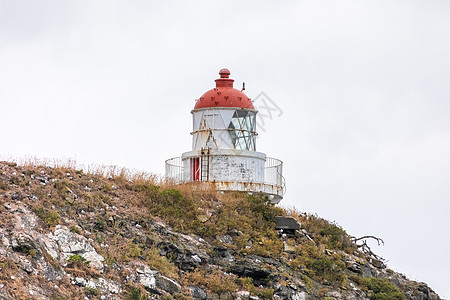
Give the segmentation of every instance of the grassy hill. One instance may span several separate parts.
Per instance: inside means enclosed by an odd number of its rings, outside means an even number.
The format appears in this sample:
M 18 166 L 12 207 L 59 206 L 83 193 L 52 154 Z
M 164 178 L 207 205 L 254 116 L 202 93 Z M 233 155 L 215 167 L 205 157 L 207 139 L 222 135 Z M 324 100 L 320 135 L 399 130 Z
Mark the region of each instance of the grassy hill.
M 67 167 L 21 166 L 8 162 L 0 162 L 0 299 L 239 299 L 441 299 L 426 284 L 414 282 L 386 267 L 383 260 L 362 244 L 363 240 L 357 241 L 338 225 L 316 216 L 274 206 L 264 198 L 243 193 L 219 193 L 211 189 L 200 190 L 193 185 L 174 185 L 147 174 L 131 174 L 125 170 L 101 169 L 88 173 Z M 285 231 L 275 229 L 275 216 L 291 216 L 301 224 L 301 230 Z

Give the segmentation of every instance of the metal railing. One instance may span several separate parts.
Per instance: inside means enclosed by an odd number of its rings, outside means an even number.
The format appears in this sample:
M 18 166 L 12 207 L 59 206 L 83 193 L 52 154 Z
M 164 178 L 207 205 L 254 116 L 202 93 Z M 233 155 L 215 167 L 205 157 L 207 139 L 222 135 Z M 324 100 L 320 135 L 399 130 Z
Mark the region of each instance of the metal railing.
M 282 175 L 282 171 L 283 163 L 281 160 L 269 157 L 267 157 L 265 162 L 264 175 L 264 183 L 279 186 L 284 186 L 284 178 Z
M 184 181 L 184 175 L 183 165 L 181 157 L 174 157 L 176 158 L 172 158 L 165 161 L 165 174 L 166 180 L 168 180 L 172 181 L 176 183 L 180 183 Z
M 282 174 L 283 172 L 283 163 L 281 160 L 269 157 L 266 157 L 264 169 L 264 184 L 272 185 L 282 188 L 283 195 L 285 191 L 285 180 Z M 170 180 L 176 183 L 188 182 L 192 180 L 190 177 L 185 175 L 184 172 L 183 163 L 181 157 L 177 157 L 166 160 L 165 165 L 165 175 L 167 180 Z

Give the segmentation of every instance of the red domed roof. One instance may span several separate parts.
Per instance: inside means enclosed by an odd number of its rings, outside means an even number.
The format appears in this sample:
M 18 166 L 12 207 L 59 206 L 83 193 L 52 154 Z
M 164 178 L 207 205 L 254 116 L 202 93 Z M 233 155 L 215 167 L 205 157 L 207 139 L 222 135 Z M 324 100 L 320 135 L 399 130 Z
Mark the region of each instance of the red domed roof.
M 197 101 L 194 109 L 206 108 L 223 107 L 232 107 L 250 109 L 255 110 L 255 109 L 251 101 L 243 92 L 233 88 L 233 84 L 234 80 L 229 78 L 230 72 L 228 69 L 221 69 L 219 72 L 220 78 L 215 80 L 216 84 L 216 88 L 210 90 L 203 94 Z

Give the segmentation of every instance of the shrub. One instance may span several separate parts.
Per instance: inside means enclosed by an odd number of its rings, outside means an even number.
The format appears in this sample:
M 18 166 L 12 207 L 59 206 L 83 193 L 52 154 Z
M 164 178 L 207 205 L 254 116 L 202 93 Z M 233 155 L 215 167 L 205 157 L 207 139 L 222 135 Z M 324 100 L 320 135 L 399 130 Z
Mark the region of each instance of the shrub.
M 142 248 L 139 246 L 135 244 L 130 240 L 125 254 L 127 258 L 127 260 L 131 260 L 131 259 L 140 257 L 142 253 Z
M 364 278 L 356 276 L 352 276 L 351 279 L 359 285 L 363 291 L 367 292 L 367 293 L 371 300 L 402 300 L 406 299 L 405 295 L 392 283 L 386 279 L 382 278 L 364 277 Z
M 89 297 L 98 296 L 100 294 L 100 290 L 95 288 L 89 287 L 85 287 L 85 294 Z
M 81 266 L 85 265 L 88 266 L 90 262 L 91 261 L 86 260 L 83 256 L 76 254 L 69 257 L 68 261 L 71 266 Z
M 32 258 L 36 258 L 37 257 L 37 253 L 36 249 L 30 249 L 29 248 L 28 253 Z
M 77 234 L 80 234 L 81 232 L 78 226 L 75 225 L 71 227 L 70 231 Z
M 56 189 L 59 195 L 64 199 L 66 198 L 69 193 L 70 195 L 71 186 L 72 186 L 69 180 L 65 179 L 61 180 L 59 180 L 55 181 L 54 186 Z
M 278 233 L 275 229 L 275 225 L 274 220 L 276 216 L 281 214 L 281 210 L 269 202 L 266 198 L 240 193 L 232 193 L 222 196 L 219 206 L 211 208 L 212 215 L 208 221 L 204 222 L 196 221 L 192 223 L 194 226 L 192 229 L 196 234 L 204 237 L 215 238 L 216 236 L 228 234 L 232 232 L 239 233 L 234 239 L 234 248 L 244 254 L 253 254 L 270 257 L 278 255 L 282 252 L 282 240 L 278 238 Z M 253 243 L 251 247 L 247 248 L 249 241 Z
M 54 226 L 58 224 L 60 220 L 60 216 L 59 216 L 58 212 L 52 210 L 48 210 L 41 206 L 39 206 L 32 210 L 37 214 L 37 215 L 40 219 L 41 218 L 44 223 L 48 226 Z
M 4 190 L 4 191 L 8 190 L 8 183 L 3 181 L 0 181 L 0 190 Z
M 342 283 L 346 280 L 345 270 L 346 268 L 345 263 L 343 263 L 339 254 L 332 254 L 328 255 L 318 246 L 310 244 L 299 245 L 296 251 L 298 255 L 292 263 L 292 265 L 300 269 L 304 269 L 307 274 L 313 279 L 321 281 L 325 280 L 336 283 Z
M 357 249 L 356 245 L 352 242 L 349 235 L 337 224 L 321 218 L 314 214 L 302 213 L 297 212 L 294 210 L 290 210 L 291 215 L 295 217 L 302 224 L 302 228 L 306 230 L 312 237 L 317 244 L 321 244 L 325 245 L 327 249 L 341 250 L 347 252 L 345 253 L 353 254 Z
M 262 299 L 273 299 L 274 290 L 269 288 L 259 287 L 255 287 L 253 283 L 253 279 L 250 277 L 238 277 L 234 282 L 246 290 L 250 292 L 251 295 L 253 295 L 257 296 Z
M 192 198 L 184 197 L 181 195 L 180 191 L 173 189 L 163 190 L 155 199 L 146 199 L 149 203 L 151 212 L 165 219 L 166 222 L 177 231 L 185 231 L 190 228 L 191 222 L 196 219 L 196 210 Z M 153 188 L 150 193 L 154 196 L 155 192 Z
M 149 248 L 145 250 L 144 249 L 143 257 L 144 255 L 146 261 L 150 268 L 157 270 L 162 274 L 170 278 L 178 278 L 178 268 L 164 256 L 161 256 L 157 248 Z
M 218 270 L 209 270 L 211 271 L 203 270 L 195 270 L 194 272 L 188 273 L 186 277 L 189 283 L 195 285 L 205 287 L 214 293 L 218 294 L 219 296 L 228 293 L 236 291 L 238 287 L 234 280 L 232 276 L 229 276 L 222 272 Z
M 148 299 L 145 290 L 142 286 L 129 286 L 128 289 L 127 295 L 127 299 L 132 300 L 144 300 Z
M 12 178 L 11 176 L 10 182 L 15 185 L 20 185 L 21 181 L 21 179 L 17 176 L 13 176 Z
M 330 248 L 335 249 L 340 249 L 342 248 L 342 244 L 346 235 L 346 233 L 341 227 L 336 224 L 332 223 L 328 223 L 320 230 L 319 234 L 324 237 L 326 237 L 326 244 L 330 246 Z
M 96 221 L 94 225 L 94 230 L 100 231 L 104 231 L 106 226 L 104 221 L 100 219 Z

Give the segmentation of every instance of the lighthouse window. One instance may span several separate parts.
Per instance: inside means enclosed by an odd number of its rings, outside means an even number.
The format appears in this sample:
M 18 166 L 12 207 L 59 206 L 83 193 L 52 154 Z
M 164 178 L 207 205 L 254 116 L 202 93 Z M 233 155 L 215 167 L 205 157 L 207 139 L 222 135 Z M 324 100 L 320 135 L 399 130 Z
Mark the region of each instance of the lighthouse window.
M 234 114 L 228 127 L 231 140 L 235 149 L 242 150 L 246 150 L 255 151 L 255 141 L 256 119 L 256 113 L 242 110 L 237 110 Z

